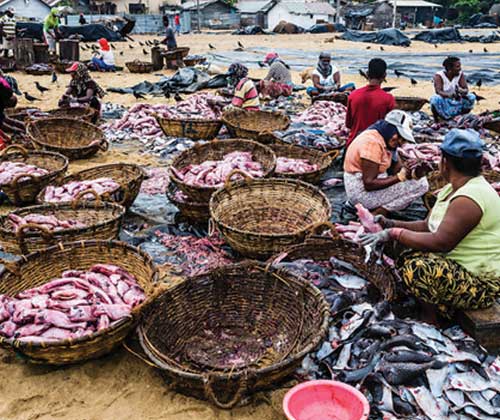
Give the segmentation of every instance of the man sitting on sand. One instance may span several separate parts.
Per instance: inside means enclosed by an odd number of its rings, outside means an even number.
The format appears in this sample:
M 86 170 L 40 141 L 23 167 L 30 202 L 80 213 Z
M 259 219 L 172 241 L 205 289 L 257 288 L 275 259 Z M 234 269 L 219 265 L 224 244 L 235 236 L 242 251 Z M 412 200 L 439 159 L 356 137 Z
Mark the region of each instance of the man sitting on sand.
M 438 72 L 434 77 L 435 94 L 430 98 L 431 108 L 436 121 L 440 119 L 448 120 L 460 115 L 469 113 L 473 108 L 476 100 L 476 96 L 469 92 L 467 81 L 465 76 L 461 68 L 461 63 L 459 57 L 449 57 L 444 60 L 443 64 L 444 70 Z
M 289 96 L 292 94 L 293 86 L 290 68 L 279 56 L 277 53 L 273 52 L 267 54 L 264 60 L 264 63 L 270 66 L 268 73 L 263 81 L 261 79 L 259 86 L 259 90 L 262 97 L 276 98 L 280 96 Z
M 344 92 L 353 90 L 355 87 L 353 83 L 349 83 L 341 87 L 341 77 L 339 69 L 335 65 L 331 63 L 331 54 L 327 52 L 322 52 L 319 57 L 318 63 L 316 69 L 313 71 L 312 76 L 313 87 L 309 87 L 306 91 L 309 96 L 316 96 L 320 94 L 332 92 Z

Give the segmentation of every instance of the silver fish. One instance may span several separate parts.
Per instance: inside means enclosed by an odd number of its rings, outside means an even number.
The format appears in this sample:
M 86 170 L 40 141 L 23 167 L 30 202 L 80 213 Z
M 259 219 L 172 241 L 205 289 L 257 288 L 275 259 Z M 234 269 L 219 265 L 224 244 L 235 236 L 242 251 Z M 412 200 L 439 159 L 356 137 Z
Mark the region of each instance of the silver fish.
M 383 386 L 382 400 L 379 403 L 379 408 L 384 411 L 387 411 L 391 413 L 394 413 L 394 408 L 393 403 L 392 392 L 390 388 L 386 386 Z
M 487 389 L 493 389 L 500 392 L 500 384 L 496 383 L 493 381 L 487 381 L 475 371 L 470 371 L 468 372 L 456 373 L 450 377 L 449 386 L 454 389 L 459 389 L 466 392 L 471 391 L 483 391 Z
M 347 289 L 354 289 L 358 290 L 362 289 L 367 286 L 367 281 L 358 276 L 349 274 L 339 275 L 336 274 L 331 276 L 333 279 L 343 287 Z
M 430 387 L 433 396 L 437 398 L 442 396 L 444 385 L 447 378 L 449 369 L 447 364 L 443 368 L 439 369 L 430 369 L 426 371 L 426 374 Z
M 497 414 L 497 409 L 491 405 L 489 401 L 485 399 L 481 392 L 470 392 L 466 394 L 469 399 L 475 404 L 475 406 L 484 412 L 490 415 L 494 415 Z
M 471 406 L 468 406 L 464 408 L 464 412 L 470 416 L 471 416 L 479 420 L 498 420 L 498 416 L 492 416 L 486 415 L 480 411 L 480 410 L 475 407 Z
M 495 396 L 497 395 L 497 392 L 493 390 L 484 390 L 486 391 L 482 391 L 482 394 L 484 398 L 485 398 L 489 401 Z
M 411 327 L 413 334 L 420 338 L 421 340 L 425 341 L 429 339 L 434 340 L 440 342 L 444 344 L 445 342 L 445 338 L 436 328 L 424 323 L 413 323 Z
M 460 409 L 464 406 L 465 402 L 465 393 L 459 390 L 449 389 L 445 389 L 444 393 L 445 393 L 446 398 L 453 404 L 454 408 L 459 409 Z
M 414 397 L 417 404 L 423 412 L 427 417 L 433 420 L 448 420 L 448 410 L 445 409 L 445 404 L 441 404 L 438 401 L 427 388 L 423 387 L 419 387 L 415 388 L 408 388 Z
M 351 353 L 352 343 L 347 343 L 349 344 L 344 345 L 337 359 L 336 363 L 335 368 L 340 369 L 345 369 L 348 365 L 349 359 L 350 361 Z

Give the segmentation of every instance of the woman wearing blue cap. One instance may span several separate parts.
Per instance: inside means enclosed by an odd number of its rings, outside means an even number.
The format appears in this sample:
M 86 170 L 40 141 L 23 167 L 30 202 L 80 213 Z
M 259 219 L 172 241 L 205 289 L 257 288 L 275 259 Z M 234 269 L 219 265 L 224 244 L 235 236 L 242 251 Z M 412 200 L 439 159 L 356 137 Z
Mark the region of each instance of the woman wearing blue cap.
M 437 201 L 426 220 L 413 222 L 403 222 L 388 219 L 382 216 L 375 217 L 385 229 L 380 233 L 363 235 L 362 242 L 366 245 L 374 245 L 390 241 L 395 241 L 412 250 L 404 253 L 399 257 L 398 266 L 406 286 L 415 296 L 425 302 L 436 305 L 446 314 L 451 309 L 476 309 L 491 306 L 500 292 L 500 198 L 497 193 L 481 174 L 482 157 L 484 144 L 475 131 L 454 129 L 447 134 L 441 146 L 442 156 L 440 166 L 441 175 L 449 182 L 437 196 Z

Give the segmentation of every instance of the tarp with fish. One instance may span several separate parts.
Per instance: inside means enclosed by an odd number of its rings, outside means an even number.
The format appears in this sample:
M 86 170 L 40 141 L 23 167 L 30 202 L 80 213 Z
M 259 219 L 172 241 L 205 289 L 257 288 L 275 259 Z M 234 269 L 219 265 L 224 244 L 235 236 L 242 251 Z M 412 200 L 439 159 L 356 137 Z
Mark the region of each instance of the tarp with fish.
M 411 43 L 410 39 L 403 33 L 399 30 L 395 29 L 385 29 L 380 31 L 374 32 L 365 32 L 348 30 L 342 35 L 341 39 L 349 41 L 372 43 L 397 46 L 409 46 Z

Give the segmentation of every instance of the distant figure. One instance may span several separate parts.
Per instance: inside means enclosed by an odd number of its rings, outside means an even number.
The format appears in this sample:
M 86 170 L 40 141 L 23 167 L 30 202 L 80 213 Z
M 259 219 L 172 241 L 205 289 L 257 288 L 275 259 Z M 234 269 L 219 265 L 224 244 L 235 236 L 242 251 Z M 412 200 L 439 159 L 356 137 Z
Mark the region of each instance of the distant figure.
M 25 134 L 25 125 L 21 122 L 11 118 L 5 115 L 5 108 L 14 108 L 17 104 L 17 98 L 14 94 L 10 85 L 4 77 L 0 77 L 0 149 L 2 149 L 2 142 L 4 147 L 10 140 L 8 136 L 3 132 L 5 131 L 12 134 L 23 135 Z
M 46 43 L 48 44 L 49 53 L 56 54 L 56 45 L 58 28 L 60 24 L 59 16 L 57 8 L 52 8 L 48 16 L 44 19 L 43 31 Z
M 381 86 L 386 77 L 387 64 L 384 60 L 376 58 L 371 60 L 368 67 L 368 83 L 365 87 L 355 90 L 349 95 L 346 118 L 346 125 L 350 130 L 350 134 L 347 141 L 347 147 L 363 131 L 376 122 L 385 118 L 386 115 L 396 107 L 395 98 L 390 94 L 382 90 Z
M 467 81 L 465 76 L 461 68 L 461 63 L 459 57 L 449 57 L 444 60 L 443 64 L 444 70 L 438 72 L 434 77 L 435 94 L 430 99 L 431 107 L 435 120 L 441 119 L 448 120 L 460 115 L 469 113 L 473 108 L 476 100 L 476 96 L 469 92 Z
M 14 50 L 14 41 L 16 37 L 16 24 L 15 13 L 14 9 L 11 7 L 6 10 L 4 15 L 0 18 L 0 22 L 2 34 L 2 42 L 1 47 L 3 50 L 5 58 L 9 56 L 9 52 Z
M 86 25 L 87 23 L 87 22 L 85 18 L 83 13 L 80 13 L 79 17 L 79 21 L 80 25 Z
M 92 62 L 98 71 L 115 71 L 115 63 L 113 51 L 111 51 L 110 46 L 108 42 L 104 37 L 98 40 L 100 48 L 95 54 L 92 58 Z
M 345 86 L 341 86 L 341 77 L 339 69 L 335 65 L 331 64 L 331 54 L 327 52 L 322 52 L 319 57 L 318 63 L 316 68 L 312 74 L 313 87 L 307 88 L 306 92 L 311 96 L 316 96 L 323 93 L 336 92 L 342 92 L 355 89 L 355 87 L 353 83 L 346 84 Z
M 174 18 L 175 29 L 175 33 L 176 35 L 180 35 L 181 31 L 180 15 L 177 13 Z
M 264 63 L 270 66 L 268 73 L 263 81 L 262 79 L 259 84 L 259 90 L 262 97 L 276 98 L 280 96 L 289 96 L 292 94 L 293 86 L 290 68 L 279 56 L 276 52 L 272 52 L 265 55 Z
M 231 105 L 234 107 L 243 109 L 249 111 L 259 111 L 260 103 L 258 93 L 253 81 L 247 77 L 248 75 L 248 69 L 245 65 L 238 63 L 232 63 L 229 68 L 227 74 L 230 81 L 231 85 L 235 86 L 234 94 Z
M 169 18 L 167 15 L 164 15 L 162 19 L 163 20 L 163 24 L 165 28 L 165 37 L 161 42 L 166 45 L 168 50 L 173 50 L 177 49 L 177 45 L 176 41 L 175 34 L 172 28 L 170 27 Z
M 443 19 L 437 16 L 434 16 L 433 19 L 433 25 L 435 28 L 439 28 L 442 27 Z

